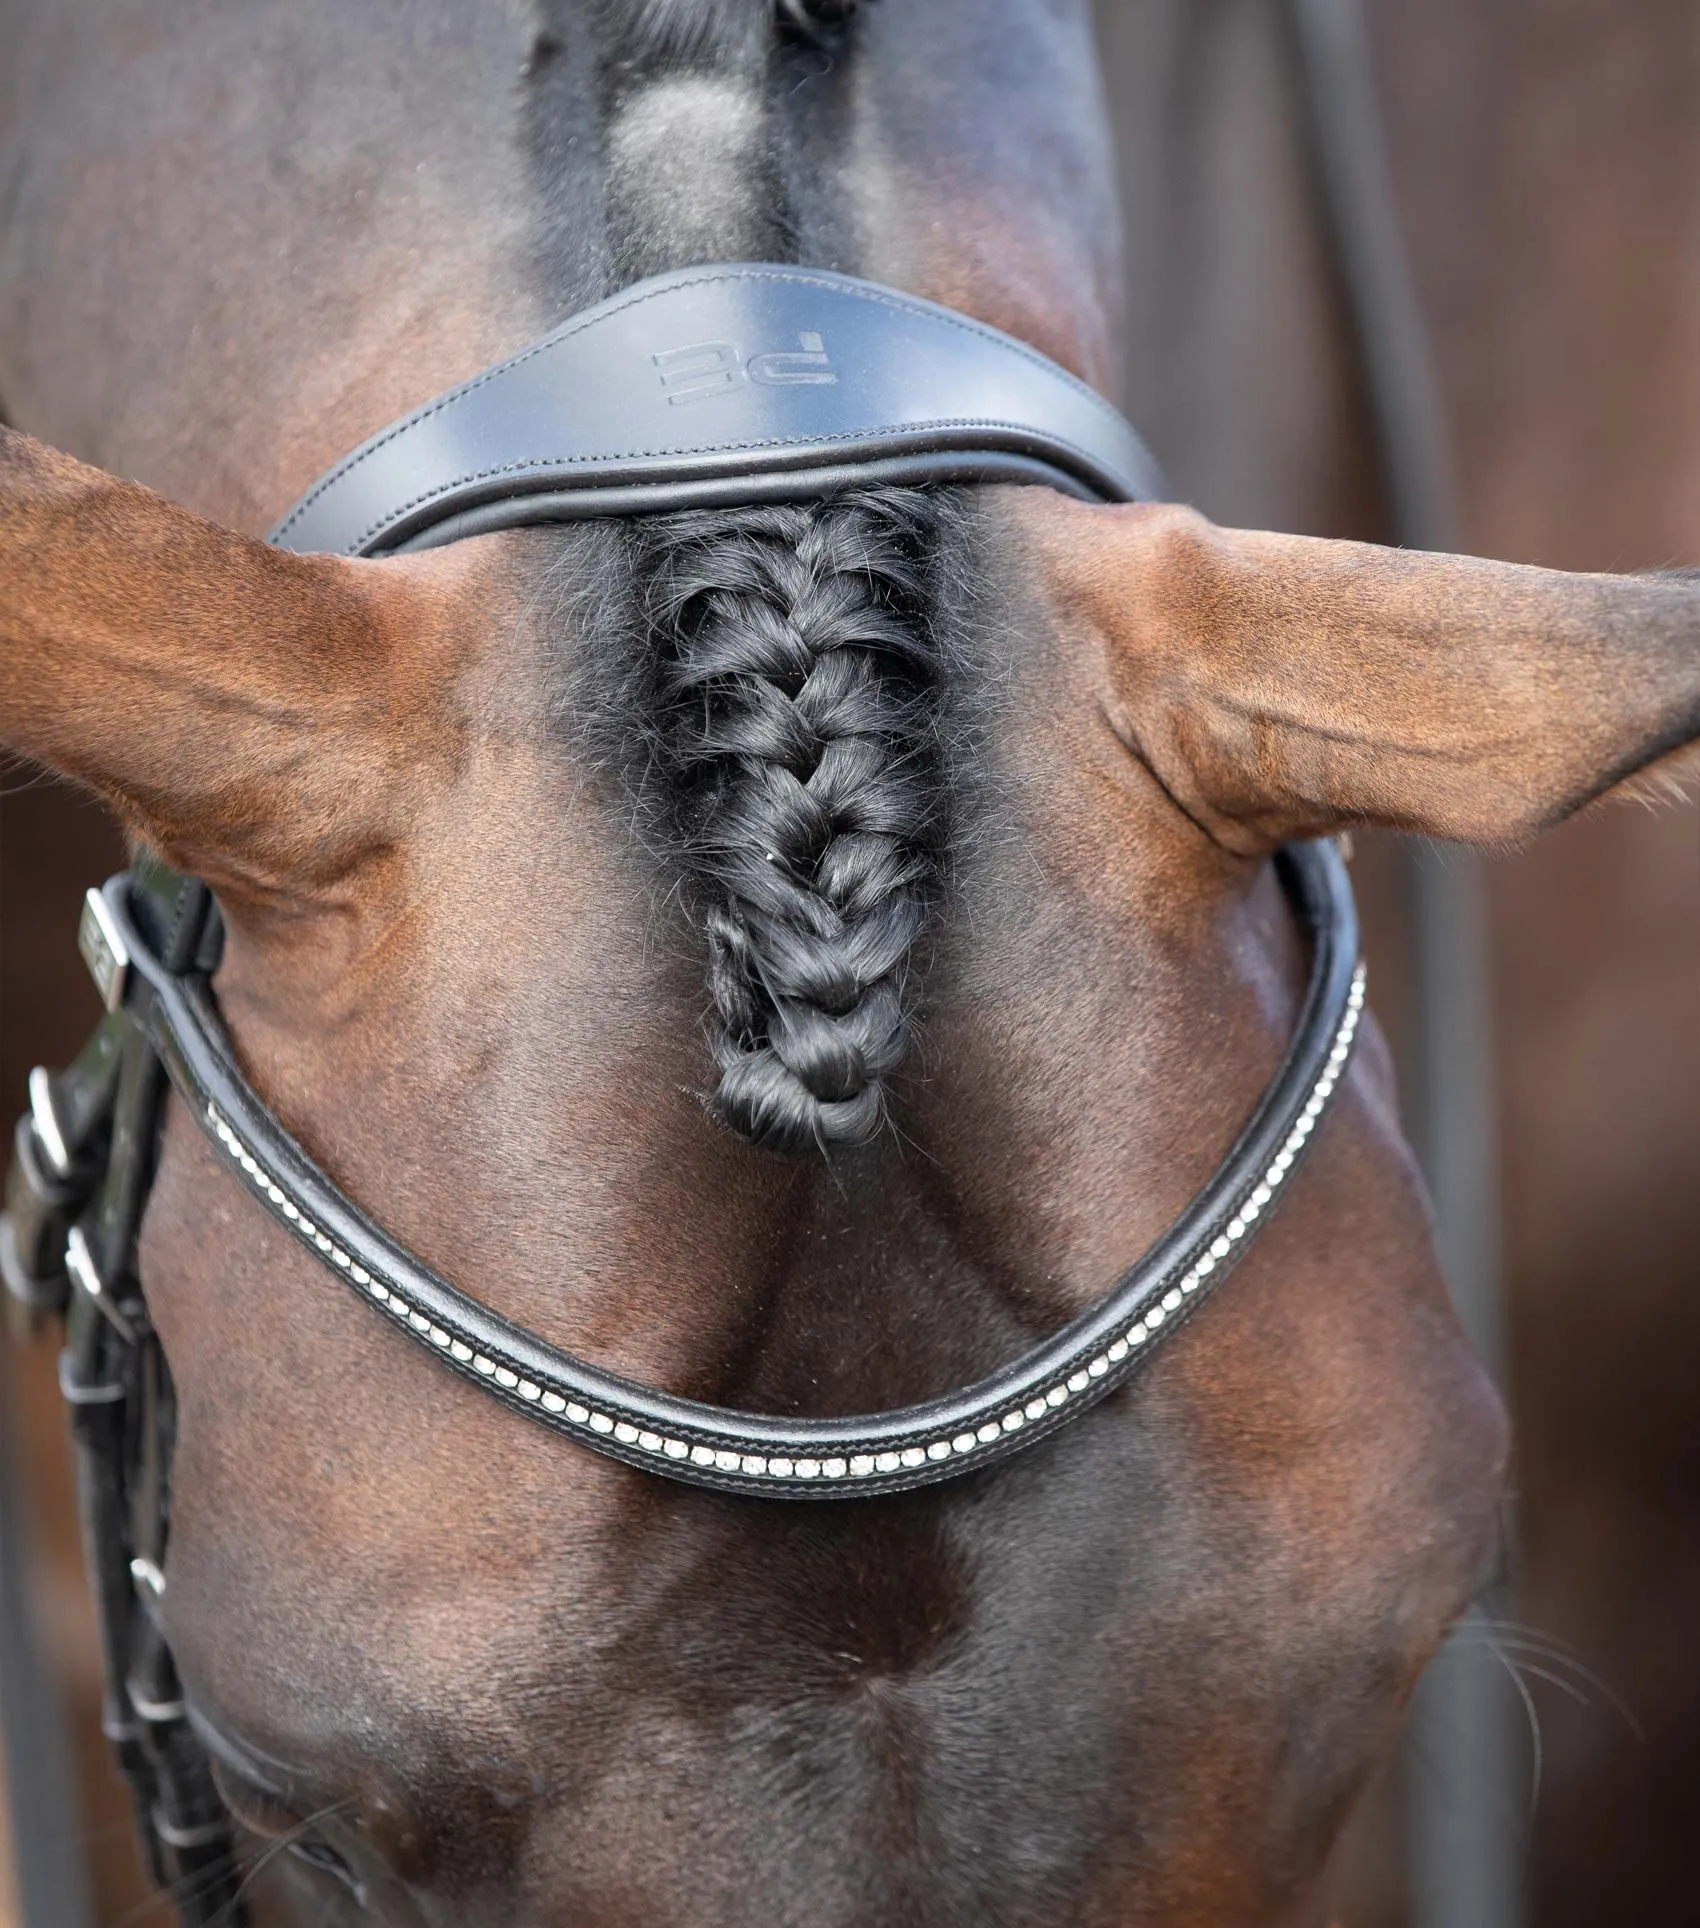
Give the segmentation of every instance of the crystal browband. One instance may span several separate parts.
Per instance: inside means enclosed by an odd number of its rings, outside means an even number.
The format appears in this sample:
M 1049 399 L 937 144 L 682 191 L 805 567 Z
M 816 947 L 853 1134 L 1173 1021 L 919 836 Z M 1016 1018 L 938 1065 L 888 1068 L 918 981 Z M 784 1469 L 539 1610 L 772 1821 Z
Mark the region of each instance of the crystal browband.
M 512 1407 L 598 1452 L 692 1484 L 784 1497 L 867 1494 L 929 1484 L 1000 1459 L 1055 1430 L 1114 1390 L 1227 1274 L 1289 1188 L 1344 1075 L 1364 1006 L 1364 973 L 1356 958 L 1355 916 L 1341 858 L 1330 844 L 1289 849 L 1282 859 L 1316 936 L 1312 983 L 1286 1060 L 1215 1177 L 1158 1245 L 1092 1309 L 1004 1371 L 944 1399 L 879 1415 L 793 1422 L 709 1406 L 625 1381 L 550 1345 L 450 1284 L 384 1233 L 292 1140 L 239 1071 L 202 973 L 169 970 L 152 951 L 130 913 L 128 875 L 90 894 L 82 946 L 107 1000 L 142 1024 L 180 1097 L 255 1199 L 336 1276 L 440 1362 Z

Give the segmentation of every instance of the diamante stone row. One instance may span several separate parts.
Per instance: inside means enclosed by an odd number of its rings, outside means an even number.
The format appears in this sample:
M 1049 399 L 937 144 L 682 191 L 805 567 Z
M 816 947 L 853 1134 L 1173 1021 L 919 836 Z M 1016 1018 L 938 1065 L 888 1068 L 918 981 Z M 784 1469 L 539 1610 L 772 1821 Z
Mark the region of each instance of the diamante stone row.
M 342 1271 L 374 1301 L 428 1343 L 514 1397 L 572 1425 L 661 1459 L 727 1474 L 782 1482 L 876 1478 L 971 1455 L 1061 1409 L 1087 1392 L 1154 1335 L 1215 1272 L 1283 1190 L 1345 1069 L 1364 1004 L 1365 972 L 1361 963 L 1355 972 L 1346 1011 L 1322 1073 L 1271 1164 L 1214 1239 L 1170 1289 L 1100 1353 L 1028 1402 L 974 1428 L 895 1450 L 821 1458 L 770 1456 L 713 1448 L 641 1428 L 548 1390 L 456 1337 L 376 1277 L 304 1215 L 212 1105 L 206 1108 L 211 1128 L 255 1188 L 327 1261 Z

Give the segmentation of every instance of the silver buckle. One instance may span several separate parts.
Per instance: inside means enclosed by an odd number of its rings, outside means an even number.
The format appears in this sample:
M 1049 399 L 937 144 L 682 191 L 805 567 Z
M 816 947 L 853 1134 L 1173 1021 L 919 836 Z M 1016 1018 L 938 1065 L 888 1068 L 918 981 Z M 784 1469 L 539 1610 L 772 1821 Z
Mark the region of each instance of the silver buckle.
M 133 1583 L 155 1601 L 164 1600 L 166 1583 L 161 1567 L 156 1562 L 143 1556 L 137 1556 L 130 1561 L 129 1568 Z M 131 1698 L 144 1720 L 176 1719 L 182 1714 L 182 1703 L 156 1704 L 147 1702 L 131 1687 Z M 170 1712 L 150 1712 L 149 1707 L 154 1705 L 169 1705 Z
M 92 887 L 86 892 L 78 936 L 78 946 L 107 1010 L 116 1011 L 122 1006 L 126 992 L 131 959 L 122 934 L 101 890 Z
M 28 1085 L 29 1108 L 34 1134 L 43 1156 L 55 1177 L 65 1179 L 71 1175 L 73 1164 L 54 1106 L 50 1073 L 41 1065 L 30 1071 Z
M 67 1273 L 129 1344 L 139 1344 L 139 1335 L 131 1322 L 113 1300 L 100 1276 L 81 1226 L 72 1226 L 67 1235 L 65 1260 Z

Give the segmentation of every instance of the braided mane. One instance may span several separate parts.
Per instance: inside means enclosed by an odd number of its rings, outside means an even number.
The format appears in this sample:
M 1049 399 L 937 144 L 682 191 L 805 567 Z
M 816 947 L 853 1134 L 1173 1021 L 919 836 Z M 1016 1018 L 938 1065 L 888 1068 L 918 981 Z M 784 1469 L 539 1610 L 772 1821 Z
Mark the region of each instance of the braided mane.
M 938 498 L 918 490 L 867 489 L 814 505 L 686 513 L 633 524 L 659 671 L 661 711 L 652 733 L 675 844 L 689 864 L 709 944 L 719 1115 L 758 1144 L 790 1151 L 864 1142 L 883 1119 L 883 1081 L 903 1058 L 909 1032 L 902 978 L 926 916 L 942 836 L 944 788 L 936 761 L 937 652 L 927 626 L 927 566 L 940 518 Z
M 624 714 L 644 752 L 639 790 L 707 943 L 717 1116 L 758 1145 L 791 1153 L 864 1143 L 885 1118 L 885 1081 L 903 1060 L 909 1033 L 904 972 L 927 915 L 942 840 L 944 784 L 936 759 L 938 680 L 927 577 L 943 511 L 937 494 L 868 488 L 816 503 L 640 517 L 625 526 L 639 615 L 641 668 Z M 605 212 L 615 282 L 707 259 L 798 259 L 806 250 L 780 162 L 774 91 L 796 83 L 788 61 L 830 45 L 836 74 L 854 64 L 853 0 L 607 0 L 607 149 L 611 157 Z M 699 147 L 682 158 L 675 138 L 657 141 L 650 109 L 682 75 L 691 92 L 662 98 L 694 128 Z

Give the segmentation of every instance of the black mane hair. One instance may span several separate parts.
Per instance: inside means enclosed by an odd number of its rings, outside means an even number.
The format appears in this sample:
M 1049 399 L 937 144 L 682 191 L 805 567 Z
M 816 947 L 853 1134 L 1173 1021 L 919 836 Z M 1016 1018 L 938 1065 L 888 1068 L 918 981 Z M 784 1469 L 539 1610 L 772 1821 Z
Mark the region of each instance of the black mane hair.
M 621 60 L 635 66 L 715 64 L 732 51 L 759 45 L 771 29 L 811 41 L 827 39 L 849 24 L 861 0 L 604 0 Z
M 884 1081 L 903 1058 L 909 1032 L 904 976 L 935 888 L 947 798 L 938 745 L 939 652 L 929 618 L 930 578 L 944 504 L 931 491 L 856 490 L 815 504 L 681 514 L 638 521 L 630 528 L 654 658 L 654 710 L 644 722 L 670 844 L 684 861 L 709 946 L 719 1116 L 754 1142 L 787 1152 L 863 1142 L 881 1127 Z

